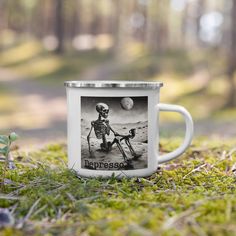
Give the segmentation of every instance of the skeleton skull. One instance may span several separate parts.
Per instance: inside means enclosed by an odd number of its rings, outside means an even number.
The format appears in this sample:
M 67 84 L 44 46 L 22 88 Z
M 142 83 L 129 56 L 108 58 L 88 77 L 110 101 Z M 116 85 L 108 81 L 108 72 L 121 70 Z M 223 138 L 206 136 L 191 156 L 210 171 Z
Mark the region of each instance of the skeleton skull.
M 108 117 L 109 109 L 108 105 L 104 103 L 99 103 L 96 105 L 96 109 L 99 114 L 104 118 L 107 118 Z

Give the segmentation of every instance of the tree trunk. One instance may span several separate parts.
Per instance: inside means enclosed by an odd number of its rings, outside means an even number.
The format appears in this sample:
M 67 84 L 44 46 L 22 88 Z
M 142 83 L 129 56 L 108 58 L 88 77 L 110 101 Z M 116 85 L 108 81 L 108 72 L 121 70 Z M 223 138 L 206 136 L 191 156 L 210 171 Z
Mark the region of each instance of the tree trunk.
M 147 48 L 151 51 L 157 51 L 159 42 L 158 41 L 158 32 L 159 28 L 158 13 L 158 4 L 157 0 L 151 0 L 147 6 L 146 11 L 147 11 L 146 16 L 147 14 L 146 21 L 147 21 L 146 28 L 146 42 Z
M 63 53 L 64 49 L 64 28 L 63 5 L 63 0 L 54 0 L 55 4 L 55 33 L 58 40 L 58 45 L 55 51 L 55 52 L 59 54 Z
M 206 1 L 204 0 L 199 0 L 197 5 L 196 14 L 196 22 L 195 37 L 197 46 L 201 46 L 202 42 L 200 38 L 200 33 L 201 27 L 200 22 L 201 18 L 205 12 L 206 8 Z
M 147 10 L 147 14 L 146 39 L 146 44 L 149 51 L 154 52 L 162 52 L 167 49 L 168 45 L 168 2 L 163 0 L 162 1 L 158 0 L 150 0 L 146 10 Z
M 113 21 L 113 32 L 114 40 L 113 55 L 118 58 L 122 55 L 124 44 L 127 43 L 128 39 L 127 30 L 125 30 L 125 26 L 127 22 L 127 6 L 129 3 L 128 1 L 122 0 L 113 0 L 113 8 L 114 12 Z
M 228 100 L 226 104 L 227 107 L 231 107 L 236 106 L 236 94 L 235 83 L 234 79 L 236 70 L 236 0 L 232 0 L 231 19 L 231 26 L 230 37 L 231 41 L 229 50 L 228 65 L 228 79 L 230 88 L 229 91 Z

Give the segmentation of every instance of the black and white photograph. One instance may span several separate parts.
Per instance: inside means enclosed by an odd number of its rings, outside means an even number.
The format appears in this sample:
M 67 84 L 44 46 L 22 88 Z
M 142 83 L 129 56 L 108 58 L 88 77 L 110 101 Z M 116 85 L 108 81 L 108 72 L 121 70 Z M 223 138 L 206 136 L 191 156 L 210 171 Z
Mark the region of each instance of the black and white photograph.
M 81 167 L 86 169 L 107 170 L 123 170 L 142 169 L 147 167 L 148 127 L 148 96 L 130 97 L 89 97 L 85 96 L 81 98 Z

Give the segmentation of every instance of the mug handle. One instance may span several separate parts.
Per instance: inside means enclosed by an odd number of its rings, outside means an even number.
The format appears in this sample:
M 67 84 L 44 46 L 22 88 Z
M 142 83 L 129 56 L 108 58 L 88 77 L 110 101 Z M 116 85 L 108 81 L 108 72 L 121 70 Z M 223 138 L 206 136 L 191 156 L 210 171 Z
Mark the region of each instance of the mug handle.
M 185 120 L 186 128 L 185 137 L 183 142 L 180 147 L 179 147 L 175 150 L 169 153 L 158 156 L 158 163 L 160 164 L 171 160 L 176 158 L 184 152 L 190 144 L 192 140 L 193 134 L 193 121 L 191 116 L 189 112 L 183 107 L 178 105 L 175 105 L 167 104 L 160 103 L 156 105 L 157 111 L 176 112 L 180 113 L 184 118 Z

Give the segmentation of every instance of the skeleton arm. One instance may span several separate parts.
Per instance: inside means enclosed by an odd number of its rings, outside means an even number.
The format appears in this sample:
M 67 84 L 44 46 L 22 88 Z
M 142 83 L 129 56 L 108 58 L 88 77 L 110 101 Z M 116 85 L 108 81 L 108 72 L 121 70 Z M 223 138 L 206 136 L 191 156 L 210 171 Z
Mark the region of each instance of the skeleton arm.
M 89 153 L 91 154 L 90 140 L 90 136 L 92 131 L 94 127 L 94 122 L 91 122 L 91 127 L 88 135 L 87 138 L 89 149 Z

